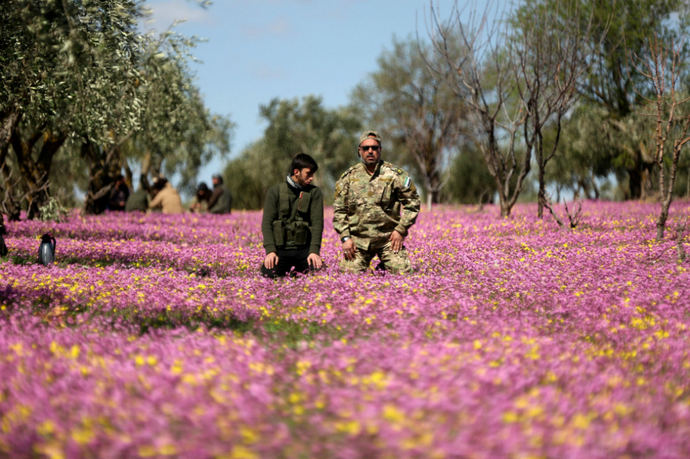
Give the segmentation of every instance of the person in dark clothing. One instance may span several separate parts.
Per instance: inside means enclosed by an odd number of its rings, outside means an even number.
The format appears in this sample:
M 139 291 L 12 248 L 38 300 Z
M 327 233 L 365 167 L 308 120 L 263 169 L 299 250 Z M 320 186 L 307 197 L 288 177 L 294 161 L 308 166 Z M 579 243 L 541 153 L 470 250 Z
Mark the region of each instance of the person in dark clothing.
M 145 174 L 141 174 L 140 179 L 140 187 L 132 193 L 128 198 L 126 202 L 125 209 L 126 212 L 135 211 L 145 212 L 148 210 L 150 185 L 149 185 L 147 177 Z
M 112 211 L 121 211 L 125 210 L 126 204 L 130 194 L 129 188 L 125 182 L 124 176 L 120 173 L 117 177 L 112 189 L 111 190 L 109 196 L 108 205 L 108 209 Z
M 208 212 L 214 214 L 224 214 L 231 213 L 232 196 L 229 190 L 224 186 L 222 177 L 217 174 L 212 176 L 213 187 L 213 191 L 208 201 Z
M 319 188 L 311 184 L 318 166 L 315 160 L 309 155 L 301 153 L 293 158 L 286 181 L 275 185 L 268 190 L 265 200 L 262 219 L 262 231 L 266 255 L 261 266 L 261 274 L 268 278 L 282 277 L 287 274 L 302 273 L 323 268 L 323 262 L 320 256 L 320 250 L 323 228 L 323 195 Z
M 197 188 L 195 196 L 189 210 L 196 213 L 203 213 L 207 212 L 208 208 L 208 203 L 211 195 L 211 191 L 205 182 L 200 182 Z

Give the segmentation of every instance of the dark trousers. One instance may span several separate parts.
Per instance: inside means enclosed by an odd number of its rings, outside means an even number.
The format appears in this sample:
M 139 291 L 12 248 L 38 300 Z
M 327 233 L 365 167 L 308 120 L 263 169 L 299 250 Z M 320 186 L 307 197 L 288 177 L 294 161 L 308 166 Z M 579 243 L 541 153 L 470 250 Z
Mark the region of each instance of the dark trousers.
M 307 247 L 306 249 L 300 249 L 284 250 L 278 249 L 276 253 L 279 259 L 277 265 L 272 269 L 268 269 L 261 263 L 261 272 L 262 276 L 270 278 L 284 277 L 289 274 L 292 276 L 298 273 L 304 274 L 312 270 L 308 263 L 307 259 L 309 255 L 309 251 Z

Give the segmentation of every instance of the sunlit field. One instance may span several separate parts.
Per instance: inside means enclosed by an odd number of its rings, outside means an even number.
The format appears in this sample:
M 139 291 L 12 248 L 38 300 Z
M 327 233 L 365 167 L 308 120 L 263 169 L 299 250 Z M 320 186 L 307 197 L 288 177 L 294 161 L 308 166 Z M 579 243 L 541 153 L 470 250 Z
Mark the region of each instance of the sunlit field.
M 88 218 L 75 214 L 63 224 L 28 221 L 8 224 L 6 241 L 11 253 L 0 264 L 0 456 L 97 457 L 483 457 L 690 457 L 690 261 L 679 262 L 680 248 L 690 255 L 690 223 L 680 243 L 675 229 L 690 216 L 690 202 L 673 202 L 665 241 L 655 242 L 658 204 L 584 202 L 579 225 L 571 232 L 560 228 L 549 215 L 537 221 L 535 205 L 517 206 L 511 219 L 501 220 L 495 207 L 439 207 L 422 212 L 406 243 L 416 272 L 407 276 L 373 272 L 357 275 L 338 274 L 339 243 L 330 221 L 333 211 L 327 208 L 322 255 L 328 268 L 313 275 L 273 281 L 257 275 L 263 252 L 259 212 L 236 212 L 229 216 L 114 214 Z M 37 263 L 38 237 L 48 231 L 57 239 L 56 262 L 47 267 Z

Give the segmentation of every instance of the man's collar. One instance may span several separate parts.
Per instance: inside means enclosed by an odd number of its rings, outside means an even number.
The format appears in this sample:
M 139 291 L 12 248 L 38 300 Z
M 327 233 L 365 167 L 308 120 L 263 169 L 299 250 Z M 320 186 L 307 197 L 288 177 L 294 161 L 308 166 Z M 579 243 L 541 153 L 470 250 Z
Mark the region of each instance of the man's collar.
M 383 163 L 383 160 L 379 160 L 377 163 L 373 173 L 370 174 L 371 177 L 377 176 Z M 369 171 L 366 165 L 362 160 L 360 163 L 364 171 L 369 175 Z
M 286 178 L 287 182 L 288 185 L 293 188 L 299 190 L 303 190 L 305 189 L 298 184 L 288 175 Z

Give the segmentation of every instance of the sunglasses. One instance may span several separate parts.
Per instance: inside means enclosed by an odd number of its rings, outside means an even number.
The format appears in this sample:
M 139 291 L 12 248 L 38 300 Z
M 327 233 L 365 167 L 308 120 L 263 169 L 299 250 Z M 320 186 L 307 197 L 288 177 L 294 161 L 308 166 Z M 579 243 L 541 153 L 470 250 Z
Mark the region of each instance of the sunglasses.
M 375 145 L 373 146 L 360 146 L 360 148 L 362 151 L 366 151 L 370 149 L 374 151 L 378 151 L 380 148 L 380 146 Z

